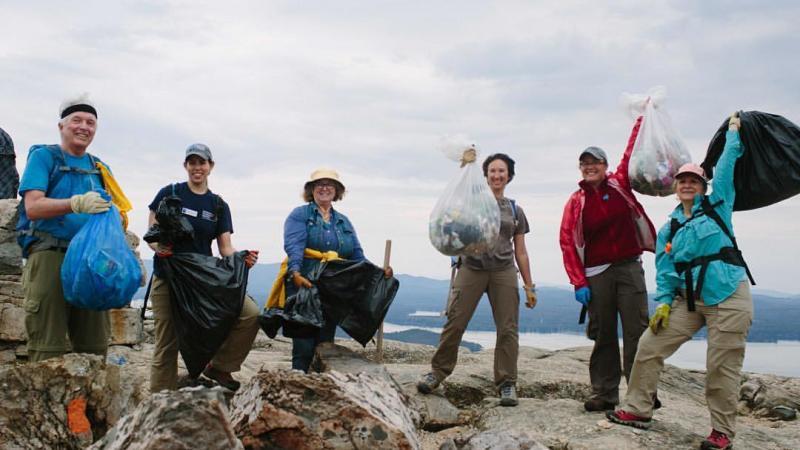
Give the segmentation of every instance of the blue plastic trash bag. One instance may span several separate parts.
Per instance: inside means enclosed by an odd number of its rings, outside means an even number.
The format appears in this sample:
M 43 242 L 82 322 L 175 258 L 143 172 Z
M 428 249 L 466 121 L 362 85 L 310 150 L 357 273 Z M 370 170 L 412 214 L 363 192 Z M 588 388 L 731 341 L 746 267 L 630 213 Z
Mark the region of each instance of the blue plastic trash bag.
M 105 213 L 93 214 L 71 241 L 67 250 L 61 269 L 61 280 L 65 299 L 73 306 L 95 310 L 104 310 L 123 307 L 129 304 L 139 285 L 142 274 L 138 261 L 126 241 L 118 209 L 112 205 L 111 209 Z

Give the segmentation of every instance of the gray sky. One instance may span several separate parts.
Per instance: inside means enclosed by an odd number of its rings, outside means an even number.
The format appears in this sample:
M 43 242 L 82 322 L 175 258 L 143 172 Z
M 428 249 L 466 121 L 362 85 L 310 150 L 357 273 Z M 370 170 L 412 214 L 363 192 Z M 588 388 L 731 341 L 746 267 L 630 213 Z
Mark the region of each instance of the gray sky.
M 605 147 L 614 166 L 620 157 L 632 124 L 620 101 L 622 92 L 644 92 L 656 84 L 668 87 L 667 109 L 698 163 L 703 159 L 710 138 L 727 115 L 738 109 L 768 111 L 800 123 L 800 64 L 795 56 L 800 45 L 800 3 L 789 1 L 757 1 L 461 2 L 340 1 L 228 2 L 170 1 L 0 2 L 3 17 L 0 29 L 0 124 L 15 140 L 20 171 L 31 144 L 58 142 L 57 107 L 63 98 L 88 90 L 99 111 L 99 129 L 90 150 L 109 163 L 135 206 L 131 228 L 141 235 L 146 229 L 147 205 L 161 186 L 187 178 L 182 166 L 184 147 L 195 141 L 210 145 L 217 163 L 209 184 L 228 201 L 234 214 L 234 246 L 261 249 L 263 263 L 282 259 L 282 224 L 289 211 L 300 203 L 300 190 L 312 170 L 322 165 L 337 168 L 350 192 L 336 207 L 352 219 L 370 260 L 381 263 L 385 238 L 393 239 L 392 264 L 399 273 L 447 278 L 449 261 L 430 245 L 427 234 L 429 213 L 457 166 L 436 149 L 443 134 L 463 133 L 472 137 L 485 154 L 502 150 L 517 160 L 517 176 L 506 192 L 525 208 L 533 228 L 527 239 L 535 282 L 567 285 L 558 244 L 558 228 L 564 203 L 578 182 L 577 153 L 588 144 Z M 768 208 L 734 215 L 735 232 L 760 287 L 798 294 L 796 260 L 800 253 L 799 196 Z M 658 228 L 677 200 L 639 196 Z M 649 290 L 654 290 L 652 255 L 645 258 Z

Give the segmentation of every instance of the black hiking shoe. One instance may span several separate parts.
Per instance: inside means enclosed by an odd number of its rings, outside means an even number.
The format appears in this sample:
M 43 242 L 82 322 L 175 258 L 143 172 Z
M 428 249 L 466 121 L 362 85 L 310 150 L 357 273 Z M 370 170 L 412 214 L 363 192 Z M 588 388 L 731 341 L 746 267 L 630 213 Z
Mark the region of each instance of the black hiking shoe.
M 619 424 L 633 427 L 645 430 L 649 429 L 651 423 L 651 419 L 638 416 L 620 409 L 620 410 L 606 412 L 606 418 L 610 421 Z
M 214 381 L 219 385 L 225 388 L 235 392 L 240 388 L 241 383 L 233 378 L 230 372 L 226 372 L 216 369 L 209 364 L 203 371 L 203 376 L 204 376 Z
M 584 403 L 584 407 L 587 412 L 594 412 L 614 410 L 617 404 L 610 402 L 595 397 L 588 400 Z
M 417 390 L 421 393 L 425 394 L 429 394 L 439 386 L 441 382 L 436 376 L 431 372 L 424 375 L 417 384 Z
M 500 389 L 500 406 L 518 406 L 518 400 L 514 383 L 507 383 L 502 385 Z

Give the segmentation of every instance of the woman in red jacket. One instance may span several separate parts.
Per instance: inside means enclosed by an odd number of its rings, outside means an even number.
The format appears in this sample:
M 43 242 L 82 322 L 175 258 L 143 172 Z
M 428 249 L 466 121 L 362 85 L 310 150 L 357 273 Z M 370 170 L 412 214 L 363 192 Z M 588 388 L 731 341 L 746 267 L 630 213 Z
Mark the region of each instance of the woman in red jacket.
M 608 164 L 605 152 L 597 147 L 588 147 L 579 155 L 580 169 L 583 180 L 579 183 L 580 189 L 573 193 L 565 206 L 560 231 L 560 242 L 566 271 L 575 290 L 575 299 L 590 313 L 586 336 L 595 341 L 590 360 L 590 375 L 593 395 L 584 405 L 587 411 L 602 411 L 612 409 L 619 401 L 618 388 L 621 375 L 629 377 L 639 339 L 649 323 L 646 286 L 640 257 L 643 251 L 655 251 L 655 230 L 641 205 L 633 195 L 628 174 L 628 165 L 642 120 L 641 116 L 635 124 L 622 159 L 615 173 L 607 172 Z M 624 355 L 621 368 L 617 328 L 618 314 L 622 321 Z

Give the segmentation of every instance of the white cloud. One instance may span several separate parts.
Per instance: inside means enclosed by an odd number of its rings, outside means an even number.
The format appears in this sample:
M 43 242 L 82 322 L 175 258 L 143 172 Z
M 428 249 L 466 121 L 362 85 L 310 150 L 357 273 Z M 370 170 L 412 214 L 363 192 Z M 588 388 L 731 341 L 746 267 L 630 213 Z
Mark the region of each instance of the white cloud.
M 264 262 L 282 258 L 282 224 L 309 173 L 319 165 L 338 168 L 350 191 L 339 207 L 352 218 L 371 260 L 382 261 L 383 239 L 394 239 L 393 263 L 398 272 L 447 278 L 449 262 L 429 245 L 427 235 L 427 216 L 456 166 L 435 149 L 440 135 L 463 132 L 478 140 L 484 152 L 506 151 L 518 161 L 518 175 L 507 192 L 525 207 L 534 227 L 527 240 L 537 282 L 566 284 L 556 235 L 564 202 L 577 183 L 576 153 L 587 145 L 601 145 L 615 161 L 620 156 L 632 123 L 618 103 L 621 92 L 640 92 L 660 83 L 669 87 L 668 109 L 697 161 L 702 159 L 708 140 L 727 114 L 736 109 L 761 109 L 800 121 L 796 28 L 800 9 L 794 2 L 772 2 L 769 7 L 749 2 L 592 2 L 574 1 L 550 2 L 245 2 L 85 2 L 80 5 L 44 2 L 5 3 L 0 52 L 0 125 L 15 138 L 20 170 L 30 144 L 56 142 L 56 108 L 64 96 L 88 90 L 99 108 L 100 127 L 92 149 L 111 165 L 136 206 L 131 223 L 140 234 L 145 229 L 147 204 L 162 185 L 186 178 L 181 165 L 184 147 L 195 141 L 210 145 L 218 162 L 210 186 L 232 204 L 236 246 L 261 248 Z M 792 255 L 800 252 L 794 216 L 800 201 L 798 197 L 755 213 L 740 213 L 734 219 L 746 256 L 761 287 L 798 292 L 790 277 Z M 644 203 L 655 223 L 660 226 L 675 200 L 645 198 Z M 652 276 L 652 258 L 647 258 L 647 273 Z

